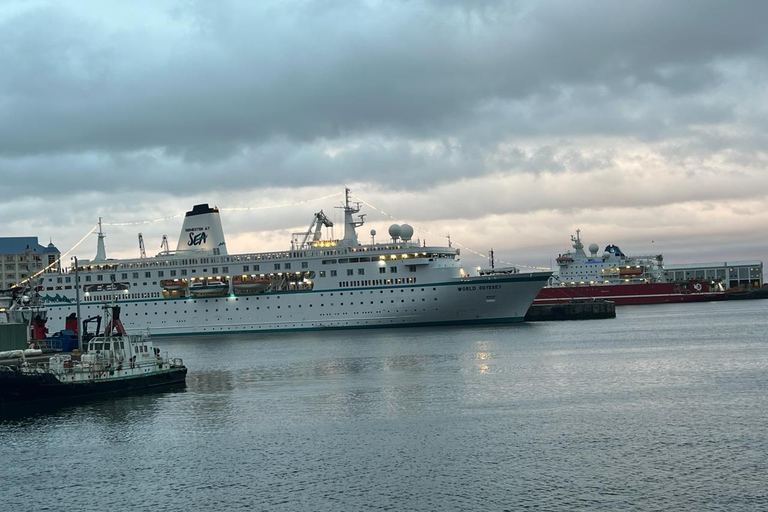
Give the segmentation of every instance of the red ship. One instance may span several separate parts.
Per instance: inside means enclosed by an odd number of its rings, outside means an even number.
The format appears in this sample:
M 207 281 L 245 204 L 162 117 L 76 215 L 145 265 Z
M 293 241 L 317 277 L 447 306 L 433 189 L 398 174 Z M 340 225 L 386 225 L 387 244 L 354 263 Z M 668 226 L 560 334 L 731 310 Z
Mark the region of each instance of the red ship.
M 724 287 L 719 281 L 693 280 L 674 282 L 666 281 L 663 270 L 663 255 L 627 257 L 616 245 L 608 245 L 602 255 L 598 255 L 599 246 L 595 243 L 589 246 L 590 255 L 586 254 L 580 239 L 580 230 L 577 230 L 576 235 L 571 237 L 574 250 L 558 256 L 559 272 L 552 276 L 548 285 L 543 288 L 534 300 L 534 304 L 547 304 L 570 301 L 574 299 L 599 299 L 610 300 L 619 305 L 629 305 L 688 302 L 722 300 L 726 298 Z

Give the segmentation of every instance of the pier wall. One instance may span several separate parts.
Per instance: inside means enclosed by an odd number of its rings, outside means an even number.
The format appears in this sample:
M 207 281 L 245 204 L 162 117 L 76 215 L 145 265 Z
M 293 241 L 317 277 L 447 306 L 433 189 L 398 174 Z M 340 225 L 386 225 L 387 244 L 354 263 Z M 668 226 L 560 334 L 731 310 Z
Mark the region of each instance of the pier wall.
M 579 320 L 616 318 L 615 302 L 598 300 L 596 301 L 573 302 L 562 304 L 554 304 L 532 305 L 525 316 L 525 321 Z

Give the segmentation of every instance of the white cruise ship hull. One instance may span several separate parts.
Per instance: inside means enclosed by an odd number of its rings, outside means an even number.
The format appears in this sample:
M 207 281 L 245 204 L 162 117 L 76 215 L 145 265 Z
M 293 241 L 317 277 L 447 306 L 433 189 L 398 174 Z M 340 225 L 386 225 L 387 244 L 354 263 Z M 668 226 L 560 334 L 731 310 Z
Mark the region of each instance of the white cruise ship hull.
M 270 293 L 248 296 L 229 295 L 225 297 L 129 300 L 117 301 L 123 308 L 123 323 L 128 330 L 149 330 L 156 336 L 220 333 L 320 330 L 330 329 L 504 323 L 521 322 L 536 295 L 550 276 L 549 271 L 510 275 L 473 277 L 426 284 Z M 76 311 L 73 303 L 53 303 L 48 305 L 51 330 L 63 329 L 64 318 Z M 102 303 L 80 304 L 83 318 L 100 314 Z

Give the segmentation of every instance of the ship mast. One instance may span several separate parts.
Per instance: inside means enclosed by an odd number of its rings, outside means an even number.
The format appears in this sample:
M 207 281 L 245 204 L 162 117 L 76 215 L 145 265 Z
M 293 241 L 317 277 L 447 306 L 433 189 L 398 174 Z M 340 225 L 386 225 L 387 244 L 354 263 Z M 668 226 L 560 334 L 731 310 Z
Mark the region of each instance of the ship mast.
M 358 213 L 361 209 L 359 201 L 353 205 L 350 201 L 350 189 L 345 187 L 345 205 L 341 207 L 344 211 L 345 221 L 345 226 L 344 237 L 341 241 L 342 244 L 352 246 L 360 245 L 357 237 L 356 228 L 362 226 L 364 222 L 365 213 L 358 216 L 359 220 L 354 220 L 353 215 Z
M 580 240 L 580 229 L 576 229 L 576 234 L 575 236 L 571 235 L 571 239 L 574 243 L 573 248 L 577 250 L 583 249 L 583 245 Z

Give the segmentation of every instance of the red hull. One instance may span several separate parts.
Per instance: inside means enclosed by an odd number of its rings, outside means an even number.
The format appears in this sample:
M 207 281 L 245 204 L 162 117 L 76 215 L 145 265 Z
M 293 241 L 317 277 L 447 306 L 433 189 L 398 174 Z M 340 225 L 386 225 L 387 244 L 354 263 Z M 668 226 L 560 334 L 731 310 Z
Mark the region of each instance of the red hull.
M 534 304 L 548 304 L 560 302 L 567 302 L 573 299 L 601 299 L 613 301 L 617 305 L 633 305 L 667 303 L 694 302 L 720 300 L 725 300 L 725 292 L 717 291 L 710 291 L 706 283 L 699 284 L 701 291 L 695 289 L 696 283 L 677 284 L 673 283 L 645 283 L 643 284 L 622 284 L 595 286 L 576 286 L 544 287 L 534 300 Z

